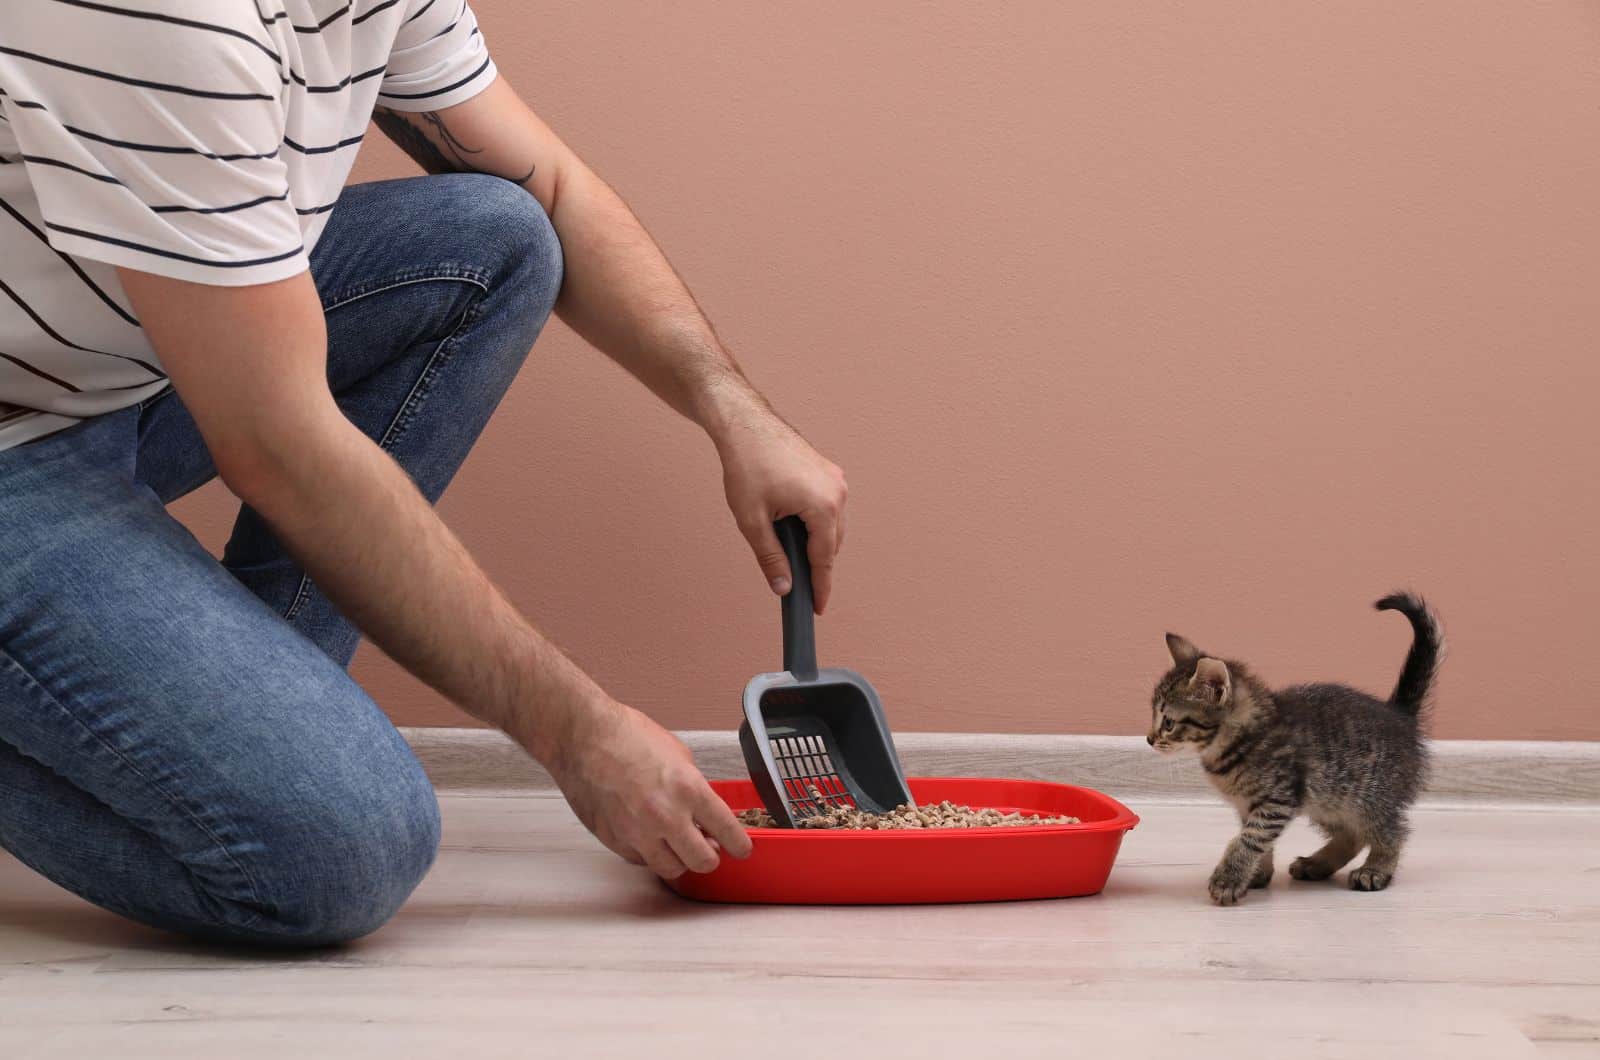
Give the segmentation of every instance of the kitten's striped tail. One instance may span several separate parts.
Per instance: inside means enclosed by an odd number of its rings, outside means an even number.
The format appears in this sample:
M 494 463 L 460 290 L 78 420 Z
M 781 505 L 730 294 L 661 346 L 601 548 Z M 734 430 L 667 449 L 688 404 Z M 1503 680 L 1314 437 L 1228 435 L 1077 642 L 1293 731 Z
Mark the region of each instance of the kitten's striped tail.
M 1396 592 L 1375 602 L 1376 609 L 1398 611 L 1408 619 L 1413 629 L 1414 639 L 1406 658 L 1399 679 L 1389 702 L 1395 708 L 1412 717 L 1418 716 L 1425 707 L 1444 649 L 1444 639 L 1438 619 L 1421 597 L 1409 592 Z

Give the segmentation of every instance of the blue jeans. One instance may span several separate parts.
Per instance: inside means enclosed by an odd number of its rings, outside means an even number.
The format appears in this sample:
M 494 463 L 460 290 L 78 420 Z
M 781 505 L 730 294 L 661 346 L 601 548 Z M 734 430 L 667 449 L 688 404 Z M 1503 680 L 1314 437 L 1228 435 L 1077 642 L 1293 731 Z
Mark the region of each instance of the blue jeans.
M 164 505 L 214 477 L 213 461 L 180 398 L 170 391 L 139 406 L 101 416 L 0 456 L 0 845 L 38 872 L 99 906 L 149 925 L 215 940 L 286 945 L 326 944 L 362 936 L 390 918 L 432 865 L 440 835 L 438 808 L 429 782 L 401 736 L 346 671 L 359 634 L 313 586 L 255 513 L 242 508 L 220 564 L 166 511 Z M 399 462 L 431 501 L 443 491 L 517 373 L 553 307 L 563 275 L 559 241 L 538 203 L 520 188 L 490 176 L 447 175 L 356 186 L 345 191 L 311 260 L 327 321 L 329 383 L 346 415 Z

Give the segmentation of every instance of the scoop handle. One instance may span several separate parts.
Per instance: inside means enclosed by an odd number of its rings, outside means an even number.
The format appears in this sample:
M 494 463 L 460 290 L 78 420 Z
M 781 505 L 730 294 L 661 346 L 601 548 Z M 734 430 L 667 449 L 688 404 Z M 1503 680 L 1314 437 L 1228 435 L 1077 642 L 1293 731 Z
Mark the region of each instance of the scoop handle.
M 791 589 L 781 600 L 784 669 L 800 680 L 814 680 L 818 674 L 815 637 L 814 608 L 810 565 L 807 552 L 808 533 L 804 523 L 799 516 L 789 516 L 777 521 L 774 527 L 791 569 Z

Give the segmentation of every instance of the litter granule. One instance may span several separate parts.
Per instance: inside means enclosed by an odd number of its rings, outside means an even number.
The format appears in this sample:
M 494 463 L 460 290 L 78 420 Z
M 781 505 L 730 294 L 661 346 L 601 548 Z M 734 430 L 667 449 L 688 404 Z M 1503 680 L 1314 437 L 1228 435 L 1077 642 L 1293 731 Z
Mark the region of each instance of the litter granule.
M 828 803 L 814 787 L 811 797 L 826 807 L 824 814 L 798 819 L 796 827 L 814 829 L 897 830 L 904 829 L 946 829 L 1037 826 L 1081 823 L 1077 817 L 1024 814 L 1018 811 L 1004 812 L 997 809 L 977 809 L 947 801 L 917 806 L 903 804 L 884 814 L 869 813 L 852 807 Z M 775 827 L 776 823 L 764 808 L 740 811 L 737 818 L 747 827 Z

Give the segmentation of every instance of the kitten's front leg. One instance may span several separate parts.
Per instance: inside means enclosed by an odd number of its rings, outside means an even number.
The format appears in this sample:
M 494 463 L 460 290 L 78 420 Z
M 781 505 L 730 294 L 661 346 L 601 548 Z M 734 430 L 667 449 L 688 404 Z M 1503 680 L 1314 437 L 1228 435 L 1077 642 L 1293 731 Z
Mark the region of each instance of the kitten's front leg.
M 1273 852 L 1269 848 L 1258 860 L 1249 883 L 1250 889 L 1257 889 L 1266 888 L 1270 884 L 1274 871 Z
M 1268 887 L 1274 873 L 1274 862 L 1273 851 L 1270 847 L 1256 861 L 1249 883 L 1249 889 L 1260 889 Z M 1247 820 L 1247 811 L 1241 808 L 1239 812 L 1241 828 Z
M 1262 864 L 1270 865 L 1271 848 L 1294 815 L 1296 808 L 1289 802 L 1269 801 L 1253 805 L 1245 815 L 1241 831 L 1229 844 L 1210 879 L 1208 889 L 1213 901 L 1221 905 L 1234 905 L 1243 898 Z

